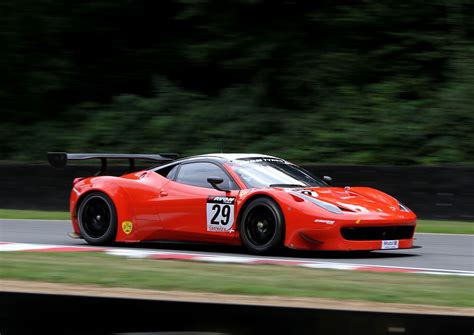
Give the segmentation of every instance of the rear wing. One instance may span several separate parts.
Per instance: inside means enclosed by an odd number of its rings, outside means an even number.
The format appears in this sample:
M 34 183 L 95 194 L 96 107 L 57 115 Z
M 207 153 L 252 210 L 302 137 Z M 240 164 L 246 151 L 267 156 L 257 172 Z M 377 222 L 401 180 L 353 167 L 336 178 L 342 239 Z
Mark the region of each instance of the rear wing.
M 172 161 L 178 158 L 178 154 L 171 153 L 155 154 L 125 154 L 103 153 L 77 153 L 55 152 L 48 152 L 47 155 L 48 162 L 55 168 L 64 168 L 69 160 L 81 160 L 100 159 L 101 163 L 101 168 L 95 175 L 104 175 L 107 170 L 107 159 L 125 159 L 129 161 L 129 172 L 133 172 L 135 169 L 135 161 L 136 159 L 156 162 L 163 163 Z

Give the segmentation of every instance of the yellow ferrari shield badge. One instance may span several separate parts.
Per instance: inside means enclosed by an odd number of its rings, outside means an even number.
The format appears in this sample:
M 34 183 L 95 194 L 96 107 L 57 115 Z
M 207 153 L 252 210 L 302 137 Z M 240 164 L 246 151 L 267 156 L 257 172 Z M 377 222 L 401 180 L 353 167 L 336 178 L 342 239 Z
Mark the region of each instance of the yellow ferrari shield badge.
M 128 235 L 129 234 L 132 232 L 133 228 L 133 223 L 130 221 L 123 221 L 122 224 L 122 229 L 124 233 Z

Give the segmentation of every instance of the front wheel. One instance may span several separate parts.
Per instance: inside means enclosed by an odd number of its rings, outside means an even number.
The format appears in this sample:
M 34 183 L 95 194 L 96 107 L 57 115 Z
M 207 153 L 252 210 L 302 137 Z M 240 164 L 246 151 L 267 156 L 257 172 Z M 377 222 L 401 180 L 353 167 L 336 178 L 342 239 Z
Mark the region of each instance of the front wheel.
M 268 198 L 257 198 L 250 203 L 245 209 L 241 217 L 240 234 L 242 242 L 247 249 L 253 253 L 260 254 L 264 254 L 274 250 L 281 246 L 285 235 L 285 229 L 284 218 L 280 208 L 276 202 Z
M 92 192 L 85 196 L 78 209 L 78 220 L 81 234 L 88 243 L 94 245 L 104 245 L 113 242 L 115 239 L 117 227 L 117 218 L 116 209 L 112 200 L 105 194 L 101 192 Z

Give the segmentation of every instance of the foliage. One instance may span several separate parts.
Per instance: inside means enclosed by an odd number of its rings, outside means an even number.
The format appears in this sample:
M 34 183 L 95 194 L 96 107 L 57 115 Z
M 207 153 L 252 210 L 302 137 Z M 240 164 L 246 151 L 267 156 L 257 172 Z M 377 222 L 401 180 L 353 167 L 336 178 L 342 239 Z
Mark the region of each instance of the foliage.
M 356 1 L 350 6 L 342 2 L 251 1 L 237 0 L 226 2 L 214 0 L 149 1 L 101 0 L 93 1 L 3 0 L 0 4 L 0 43 L 3 47 L 0 66 L 3 79 L 0 85 L 2 122 L 0 126 L 0 153 L 3 159 L 42 159 L 47 150 L 137 152 L 179 152 L 184 155 L 220 151 L 256 151 L 278 155 L 298 161 L 374 164 L 474 163 L 474 43 L 474 4 L 462 0 L 425 2 L 375 1 Z

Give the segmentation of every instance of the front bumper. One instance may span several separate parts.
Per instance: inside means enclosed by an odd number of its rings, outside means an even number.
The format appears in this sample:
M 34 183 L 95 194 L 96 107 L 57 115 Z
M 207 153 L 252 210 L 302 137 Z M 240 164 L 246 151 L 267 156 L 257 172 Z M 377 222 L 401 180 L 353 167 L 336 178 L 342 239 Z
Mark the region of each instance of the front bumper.
M 292 233 L 290 238 L 286 241 L 285 245 L 291 249 L 312 250 L 339 251 L 352 251 L 363 250 L 367 251 L 376 250 L 390 250 L 385 246 L 388 244 L 381 241 L 398 241 L 397 247 L 391 250 L 397 249 L 407 249 L 413 247 L 414 233 L 416 227 L 416 223 L 398 223 L 394 224 L 384 223 L 356 226 L 335 224 L 329 227 L 325 227 L 301 229 Z

